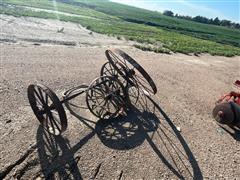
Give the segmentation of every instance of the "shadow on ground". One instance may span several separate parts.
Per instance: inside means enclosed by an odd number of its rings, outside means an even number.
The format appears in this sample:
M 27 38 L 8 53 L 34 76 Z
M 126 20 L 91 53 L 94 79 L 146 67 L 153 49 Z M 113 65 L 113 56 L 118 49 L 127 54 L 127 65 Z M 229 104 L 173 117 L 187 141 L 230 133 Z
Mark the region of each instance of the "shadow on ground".
M 221 125 L 219 126 L 223 129 L 233 137 L 236 141 L 240 141 L 240 126 L 225 126 Z
M 138 103 L 131 107 L 125 115 L 121 115 L 115 118 L 107 120 L 100 120 L 95 123 L 87 118 L 81 117 L 73 104 L 68 104 L 66 105 L 69 111 L 91 130 L 91 132 L 81 139 L 77 144 L 72 147 L 70 147 L 68 140 L 60 136 L 56 137 L 49 134 L 45 131 L 40 126 L 38 130 L 37 137 L 38 152 L 40 160 L 42 173 L 45 178 L 49 179 L 60 178 L 67 179 L 71 177 L 73 179 L 82 179 L 81 173 L 78 165 L 80 157 L 74 156 L 76 152 L 94 136 L 97 135 L 103 144 L 111 149 L 122 150 L 129 150 L 141 145 L 145 141 L 147 142 L 152 150 L 162 163 L 179 179 L 203 179 L 200 168 L 192 152 L 187 143 L 176 127 L 168 116 L 154 100 L 147 96 L 143 96 L 139 99 Z

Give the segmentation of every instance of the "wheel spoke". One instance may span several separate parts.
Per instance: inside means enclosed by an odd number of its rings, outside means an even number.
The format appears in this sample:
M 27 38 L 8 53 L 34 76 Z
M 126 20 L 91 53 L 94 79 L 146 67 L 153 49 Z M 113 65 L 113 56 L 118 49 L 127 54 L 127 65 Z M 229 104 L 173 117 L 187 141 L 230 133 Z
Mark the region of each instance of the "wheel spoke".
M 53 113 L 51 114 L 54 114 L 55 117 L 58 116 L 58 112 L 56 112 L 55 110 L 51 112 Z M 55 122 L 59 124 L 61 127 L 61 123 L 60 122 L 56 120 Z
M 91 92 L 93 93 L 94 92 L 99 95 L 100 95 L 100 97 L 104 94 L 102 92 L 103 90 L 97 87 L 93 87 L 95 88 L 92 88 Z M 99 93 L 99 91 L 100 91 L 100 92 Z M 92 93 L 92 95 L 93 95 L 93 94 Z
M 51 120 L 49 121 L 53 122 L 51 124 L 53 125 L 54 122 L 54 124 L 60 133 L 61 131 L 61 129 L 56 122 L 53 116 L 51 114 Z M 54 134 L 55 132 L 55 127 L 54 129 Z M 54 127 L 55 126 L 53 126 L 53 127 Z
M 45 122 L 44 126 L 47 126 L 48 124 L 49 118 L 48 113 L 46 113 Z
M 92 106 L 92 110 L 96 109 L 98 106 L 97 107 L 94 103 Z
M 42 109 L 43 105 L 41 101 L 37 98 L 36 99 L 36 107 L 37 105 L 38 109 Z
M 147 92 L 151 92 L 152 93 L 153 92 L 152 89 L 151 89 L 143 84 L 140 80 L 139 82 L 139 79 L 135 78 L 138 84 L 140 84 Z
M 99 104 L 98 100 L 96 105 L 96 101 L 95 104 L 92 105 L 96 106 L 94 109 L 97 107 L 98 107 L 102 108 L 101 104 L 106 100 L 104 98 Z
M 53 134 L 55 134 L 55 130 L 52 120 L 53 119 L 50 111 L 49 115 L 49 119 L 53 132 Z
M 45 97 L 45 102 L 48 107 L 48 96 L 46 92 Z
M 149 84 L 149 82 L 143 77 L 136 74 L 135 73 L 135 77 L 139 78 L 140 79 L 147 84 Z
M 102 98 L 104 97 L 102 96 L 98 96 L 97 95 L 89 97 L 93 100 L 103 99 Z
M 120 59 L 115 53 L 111 52 L 111 54 L 115 59 L 116 61 L 120 61 L 122 63 L 128 68 L 127 63 L 125 59 L 126 58 L 122 58 Z M 122 61 L 122 59 L 123 59 L 123 60 Z
M 110 68 L 106 68 L 110 74 L 110 75 L 114 76 L 112 75 L 115 75 L 115 71 L 114 68 L 109 64 L 111 63 L 108 63 L 109 67 Z
M 105 68 L 105 72 L 104 70 L 105 75 L 108 75 L 107 72 L 111 75 L 114 75 L 111 69 L 110 71 L 106 66 Z
M 115 75 L 115 70 L 111 65 L 109 62 L 110 69 L 112 73 L 112 75 Z
M 117 103 L 116 105 L 115 102 L 112 100 L 110 100 L 111 103 L 116 110 L 118 109 Z
M 41 87 L 38 87 L 38 91 L 42 100 L 42 101 L 45 105 L 43 94 L 41 89 L 39 88 Z
M 102 116 L 104 109 L 102 107 L 99 111 L 100 118 L 101 116 L 102 118 Z
M 41 105 L 44 105 L 44 101 L 42 100 L 40 96 L 36 90 L 35 88 L 34 91 L 34 92 L 38 98 L 41 103 Z
M 99 102 L 99 100 L 101 100 L 105 98 L 104 94 L 101 94 L 101 96 L 96 96 L 96 94 L 95 94 L 90 98 L 93 100 L 95 100 L 95 102 Z M 95 93 L 97 92 L 95 91 L 94 91 Z

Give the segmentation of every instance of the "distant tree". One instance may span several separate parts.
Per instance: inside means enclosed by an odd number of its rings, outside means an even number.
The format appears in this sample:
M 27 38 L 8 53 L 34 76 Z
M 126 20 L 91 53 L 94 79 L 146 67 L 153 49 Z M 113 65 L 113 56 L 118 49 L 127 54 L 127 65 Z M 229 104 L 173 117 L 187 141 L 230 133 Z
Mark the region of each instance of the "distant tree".
M 195 16 L 197 17 L 192 18 L 192 20 L 197 22 L 204 23 L 209 23 L 209 19 L 205 17 L 199 16 Z
M 213 19 L 212 18 L 210 19 L 206 17 L 200 16 L 190 17 L 192 16 L 186 16 L 177 14 L 173 15 L 175 14 L 171 11 L 167 10 L 162 14 L 169 16 L 173 17 L 173 16 L 180 19 L 184 19 L 197 22 L 207 24 L 211 24 L 224 26 L 237 29 L 240 29 L 240 25 L 239 23 L 235 23 L 228 20 L 219 20 L 219 18 L 217 17 Z
M 176 14 L 175 17 L 182 19 L 191 20 L 192 20 L 192 17 L 188 16 L 185 16 Z
M 192 17 L 190 16 L 184 16 L 184 18 L 188 20 L 192 20 Z
M 227 20 L 222 20 L 221 22 L 220 20 L 220 25 L 223 26 L 229 26 L 230 28 L 231 24 L 231 21 Z
M 240 29 L 240 24 L 238 23 L 234 23 L 234 28 Z
M 213 24 L 218 25 L 220 25 L 220 21 L 217 16 L 213 21 Z
M 164 15 L 173 17 L 174 15 L 174 13 L 173 12 L 169 10 L 165 10 L 163 13 Z
M 209 19 L 209 24 L 213 24 L 213 19 L 211 19 L 213 18 Z

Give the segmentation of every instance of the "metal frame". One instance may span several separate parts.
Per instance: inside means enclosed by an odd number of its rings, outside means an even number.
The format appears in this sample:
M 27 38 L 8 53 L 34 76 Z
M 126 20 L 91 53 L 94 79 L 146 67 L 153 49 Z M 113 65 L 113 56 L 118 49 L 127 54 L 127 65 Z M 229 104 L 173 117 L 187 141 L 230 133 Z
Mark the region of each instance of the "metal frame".
M 132 58 L 124 52 L 118 49 L 113 50 L 106 50 L 105 54 L 106 54 L 108 61 L 102 66 L 99 77 L 92 81 L 89 86 L 84 84 L 70 89 L 66 91 L 60 100 L 55 93 L 51 89 L 44 85 L 38 84 L 30 84 L 28 88 L 28 97 L 30 105 L 36 117 L 46 130 L 55 135 L 59 135 L 67 129 L 67 117 L 63 105 L 71 100 L 84 93 L 86 94 L 86 104 L 91 113 L 100 119 L 107 119 L 117 117 L 121 111 L 126 111 L 131 105 L 137 103 L 140 91 L 139 88 L 148 95 L 151 94 L 156 94 L 157 90 L 156 85 L 146 71 Z M 80 89 L 80 91 L 73 94 L 70 93 L 78 89 Z

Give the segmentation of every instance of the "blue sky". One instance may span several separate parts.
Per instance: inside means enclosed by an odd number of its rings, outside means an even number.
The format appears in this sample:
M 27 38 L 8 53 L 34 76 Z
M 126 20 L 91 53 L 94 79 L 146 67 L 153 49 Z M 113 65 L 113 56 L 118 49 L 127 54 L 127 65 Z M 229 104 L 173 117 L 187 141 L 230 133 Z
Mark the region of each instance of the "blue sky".
M 110 0 L 112 1 L 124 4 L 126 4 L 146 9 L 163 12 L 165 10 L 170 10 L 181 15 L 186 15 L 195 16 L 199 15 L 211 18 L 219 17 L 219 19 L 227 19 L 236 22 L 240 22 L 240 0 Z

